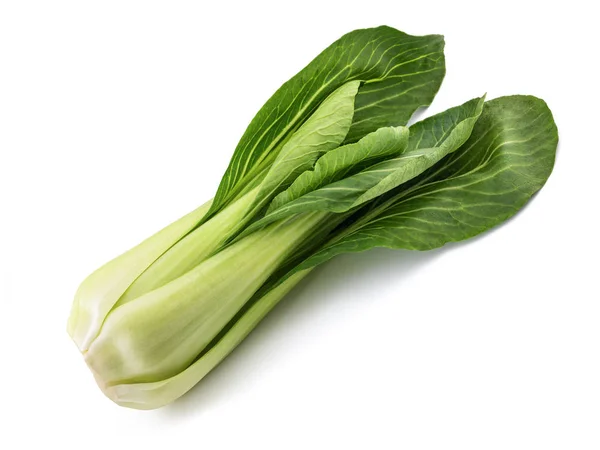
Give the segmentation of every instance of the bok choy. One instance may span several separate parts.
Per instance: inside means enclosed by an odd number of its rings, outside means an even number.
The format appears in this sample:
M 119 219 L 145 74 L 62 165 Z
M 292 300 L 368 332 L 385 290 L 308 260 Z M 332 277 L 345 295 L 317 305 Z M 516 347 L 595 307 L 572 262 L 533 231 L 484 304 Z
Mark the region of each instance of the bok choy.
M 418 108 L 431 104 L 445 73 L 442 36 L 414 37 L 387 27 L 352 31 L 333 44 L 275 93 L 257 114 L 239 142 L 214 198 L 90 275 L 77 290 L 67 328 L 105 394 L 120 405 L 141 409 L 159 408 L 184 394 L 236 347 L 280 299 L 317 266 L 339 254 L 381 247 L 427 250 L 477 235 L 511 217 L 542 187 L 552 170 L 558 137 L 551 112 L 542 100 L 528 96 L 503 97 L 488 102 L 479 97 L 407 127 L 408 120 Z

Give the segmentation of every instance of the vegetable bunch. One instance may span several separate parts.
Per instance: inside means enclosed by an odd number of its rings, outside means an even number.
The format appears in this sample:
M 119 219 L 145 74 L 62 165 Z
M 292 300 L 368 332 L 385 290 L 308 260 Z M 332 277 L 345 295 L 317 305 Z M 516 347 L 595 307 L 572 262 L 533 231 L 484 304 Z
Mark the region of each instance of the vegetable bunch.
M 529 96 L 509 96 L 486 102 L 482 96 L 407 127 L 406 123 L 417 109 L 430 104 L 442 81 L 445 71 L 442 36 L 414 37 L 388 27 L 352 31 L 333 44 L 275 93 L 255 116 L 239 142 L 215 198 L 97 270 L 81 284 L 74 301 L 68 329 L 105 394 L 120 405 L 141 409 L 159 408 L 184 394 L 216 366 L 301 279 L 317 266 L 339 254 L 381 247 L 427 250 L 477 235 L 511 217 L 541 188 L 552 171 L 558 135 L 550 110 L 542 100 Z

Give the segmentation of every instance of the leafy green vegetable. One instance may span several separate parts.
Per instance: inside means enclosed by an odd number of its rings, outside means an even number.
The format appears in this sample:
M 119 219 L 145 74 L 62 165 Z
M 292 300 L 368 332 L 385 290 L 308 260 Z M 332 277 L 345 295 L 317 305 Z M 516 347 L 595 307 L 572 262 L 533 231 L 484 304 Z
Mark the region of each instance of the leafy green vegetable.
M 377 246 L 426 250 L 479 234 L 512 216 L 542 187 L 551 172 L 558 138 L 551 112 L 542 100 L 526 96 L 503 97 L 486 103 L 479 97 L 408 127 L 404 126 L 415 108 L 430 102 L 443 76 L 443 41 L 440 36 L 413 37 L 386 27 L 349 33 L 325 51 L 283 87 L 261 109 L 240 142 L 214 199 L 91 274 L 79 287 L 67 328 L 105 394 L 120 405 L 143 409 L 160 407 L 184 394 L 229 353 L 282 297 L 315 267 L 341 253 L 361 251 Z

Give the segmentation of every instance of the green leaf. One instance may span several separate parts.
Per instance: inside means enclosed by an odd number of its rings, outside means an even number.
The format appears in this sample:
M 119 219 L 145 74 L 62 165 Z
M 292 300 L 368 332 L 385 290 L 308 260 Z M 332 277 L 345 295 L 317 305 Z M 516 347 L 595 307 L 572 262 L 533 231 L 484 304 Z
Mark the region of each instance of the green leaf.
M 445 73 L 443 36 L 411 36 L 389 27 L 357 30 L 345 35 L 325 50 L 295 76 L 284 84 L 266 103 L 251 122 L 239 143 L 222 180 L 207 218 L 220 210 L 243 190 L 267 166 L 271 164 L 291 134 L 301 126 L 320 103 L 336 89 L 346 83 L 355 80 L 364 82 L 356 98 L 354 120 L 345 142 L 352 142 L 383 126 L 405 125 L 417 107 L 428 106 L 438 90 Z
M 290 274 L 322 263 L 340 253 L 363 251 L 375 247 L 427 250 L 442 246 L 447 243 L 467 239 L 503 222 L 516 213 L 545 183 L 553 168 L 558 138 L 557 130 L 551 112 L 543 100 L 530 96 L 510 96 L 496 99 L 486 103 L 469 139 L 459 150 L 421 176 L 420 180 L 409 190 L 399 190 L 368 213 L 353 226 L 298 266 Z
M 259 191 L 255 199 L 253 207 L 259 207 L 269 201 L 279 192 L 288 187 L 295 178 L 303 172 L 314 167 L 315 162 L 325 153 L 338 147 L 344 140 L 351 125 L 354 109 L 354 100 L 360 85 L 360 81 L 352 81 L 341 86 L 319 105 L 317 109 L 308 119 L 291 137 L 283 147 L 260 186 Z
M 361 140 L 354 149 L 367 155 L 370 147 L 394 147 L 398 156 L 375 164 L 355 174 L 318 188 L 282 205 L 248 228 L 244 236 L 276 220 L 295 214 L 311 211 L 327 211 L 337 213 L 345 213 L 389 191 L 418 176 L 450 153 L 458 149 L 469 137 L 483 107 L 484 99 L 478 98 L 425 120 L 411 127 L 411 136 L 408 140 L 408 133 L 399 131 L 396 135 L 382 135 L 374 133 Z M 333 165 L 333 156 L 343 157 L 343 147 L 327 155 L 327 163 Z M 379 142 L 371 137 L 380 137 Z M 403 151 L 408 145 L 409 151 Z
M 480 116 L 484 106 L 485 96 L 479 98 L 475 98 L 461 105 L 454 107 L 418 122 L 410 126 L 410 137 L 407 148 L 407 152 L 423 149 L 427 149 L 445 147 L 456 149 L 462 145 L 470 136 L 474 126 Z
M 366 136 L 356 143 L 342 146 L 328 152 L 318 160 L 313 170 L 308 170 L 298 176 L 291 186 L 274 198 L 269 207 L 267 213 L 271 213 L 286 204 L 308 193 L 353 174 L 385 158 L 403 151 L 407 145 L 408 129 L 404 127 L 384 127 Z

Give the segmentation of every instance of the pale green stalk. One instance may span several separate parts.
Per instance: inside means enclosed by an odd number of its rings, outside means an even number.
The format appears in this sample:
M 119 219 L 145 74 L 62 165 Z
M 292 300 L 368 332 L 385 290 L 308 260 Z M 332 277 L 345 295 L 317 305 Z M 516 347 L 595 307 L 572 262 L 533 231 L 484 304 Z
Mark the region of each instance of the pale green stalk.
M 310 213 L 277 222 L 245 238 L 217 253 L 183 275 L 161 287 L 118 306 L 108 315 L 98 335 L 85 354 L 85 358 L 102 388 L 124 383 L 156 382 L 174 376 L 187 368 L 265 282 L 291 255 L 300 250 L 307 240 L 319 232 L 321 228 L 331 226 L 332 221 L 329 213 Z
M 248 208 L 254 200 L 258 187 L 246 194 L 209 220 L 174 244 L 169 250 L 162 255 L 145 271 L 136 279 L 119 300 L 117 306 L 125 303 L 166 284 L 184 274 L 202 262 L 214 252 L 242 227 Z
M 99 331 L 105 318 L 111 310 L 175 279 L 197 265 L 224 244 L 228 238 L 238 230 L 250 204 L 253 202 L 257 189 L 254 189 L 226 208 L 201 226 L 197 227 L 210 207 L 211 201 L 157 233 L 137 246 L 106 264 L 84 280 L 77 291 L 68 325 L 69 333 L 82 351 L 87 350 Z
M 199 223 L 211 206 L 212 201 L 210 201 L 168 226 L 128 251 L 109 262 L 94 272 L 83 281 L 76 293 L 67 327 L 68 332 L 81 351 L 85 351 L 96 336 L 106 316 L 128 288 L 149 266 L 175 243 L 192 230 Z
M 307 275 L 313 270 L 308 269 L 297 273 L 256 301 L 251 306 L 217 343 L 212 346 L 183 371 L 169 378 L 157 382 L 117 384 L 110 386 L 104 386 L 103 391 L 107 397 L 119 405 L 131 408 L 147 410 L 162 407 L 177 399 L 191 389 L 239 345 L 243 340 L 276 305 L 288 293 Z

